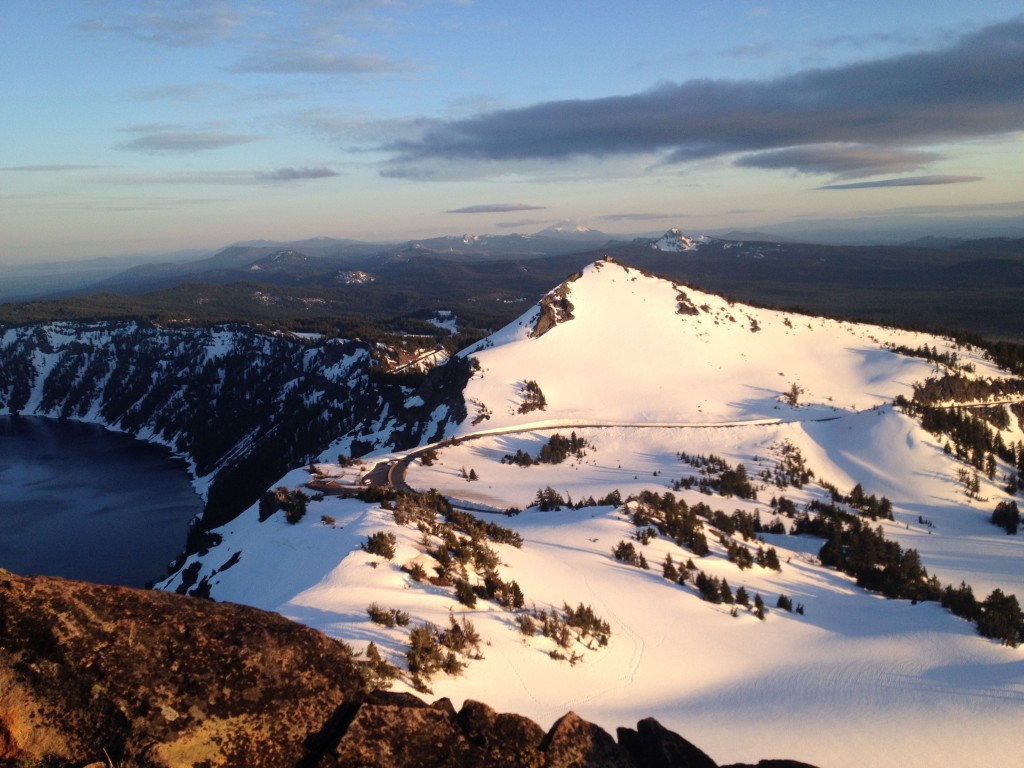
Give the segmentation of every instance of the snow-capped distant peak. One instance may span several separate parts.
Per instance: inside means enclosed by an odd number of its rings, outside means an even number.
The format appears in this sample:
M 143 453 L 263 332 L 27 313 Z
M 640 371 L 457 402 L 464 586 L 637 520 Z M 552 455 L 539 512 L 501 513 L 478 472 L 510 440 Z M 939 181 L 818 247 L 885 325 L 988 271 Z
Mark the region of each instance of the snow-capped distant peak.
M 582 222 L 574 220 L 562 220 L 534 234 L 537 236 L 566 239 L 595 240 L 607 240 L 610 236 L 586 226 Z
M 665 252 L 677 252 L 697 250 L 710 241 L 710 237 L 703 235 L 686 235 L 678 227 L 673 227 L 657 240 L 650 244 L 653 249 Z

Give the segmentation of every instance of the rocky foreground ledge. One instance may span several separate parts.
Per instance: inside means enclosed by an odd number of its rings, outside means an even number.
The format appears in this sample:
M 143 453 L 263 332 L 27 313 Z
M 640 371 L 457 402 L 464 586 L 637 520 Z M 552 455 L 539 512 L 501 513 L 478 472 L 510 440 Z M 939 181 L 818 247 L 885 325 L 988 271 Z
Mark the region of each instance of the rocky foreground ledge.
M 546 733 L 525 716 L 498 713 L 484 704 L 469 701 L 457 712 L 446 698 L 429 705 L 411 695 L 365 690 L 358 664 L 347 646 L 275 614 L 233 604 L 216 603 L 164 593 L 103 586 L 43 577 L 22 578 L 0 569 L 0 766 L 198 766 L 301 767 L 366 766 L 425 768 L 431 766 L 518 766 L 648 768 L 716 768 L 716 763 L 695 746 L 650 718 L 639 722 L 636 729 L 619 728 L 616 737 L 569 712 Z M 807 764 L 784 759 L 759 762 L 763 768 L 798 768 Z

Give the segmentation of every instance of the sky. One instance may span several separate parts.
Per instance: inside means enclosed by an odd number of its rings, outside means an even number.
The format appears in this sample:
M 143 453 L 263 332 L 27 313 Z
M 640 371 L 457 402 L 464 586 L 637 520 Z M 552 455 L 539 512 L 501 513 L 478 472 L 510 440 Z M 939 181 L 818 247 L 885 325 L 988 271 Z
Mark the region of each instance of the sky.
M 849 1 L 529 0 L 208 0 L 4 0 L 0 5 L 0 264 L 217 247 L 243 239 L 293 240 L 321 236 L 383 241 L 463 233 L 529 233 L 568 219 L 613 234 L 656 232 L 675 225 L 688 232 L 750 228 L 782 221 L 881 216 L 1024 216 L 1024 0 Z

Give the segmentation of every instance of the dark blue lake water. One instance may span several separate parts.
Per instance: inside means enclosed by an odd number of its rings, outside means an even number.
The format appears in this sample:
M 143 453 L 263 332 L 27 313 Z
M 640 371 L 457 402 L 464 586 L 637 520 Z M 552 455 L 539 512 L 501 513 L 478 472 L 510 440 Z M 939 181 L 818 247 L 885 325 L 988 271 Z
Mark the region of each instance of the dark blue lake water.
M 140 587 L 165 576 L 167 565 L 184 548 L 189 521 L 203 509 L 201 499 L 193 492 L 184 462 L 174 459 L 168 450 L 90 425 L 35 418 L 0 417 L 0 566 L 19 574 L 47 574 L 101 583 Z

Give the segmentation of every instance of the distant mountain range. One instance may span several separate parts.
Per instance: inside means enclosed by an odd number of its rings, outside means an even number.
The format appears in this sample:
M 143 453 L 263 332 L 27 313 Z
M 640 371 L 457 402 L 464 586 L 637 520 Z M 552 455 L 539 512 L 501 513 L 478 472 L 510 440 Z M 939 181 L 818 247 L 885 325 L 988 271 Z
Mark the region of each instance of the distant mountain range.
M 507 322 L 523 302 L 532 302 L 563 275 L 606 256 L 749 301 L 890 323 L 966 331 L 996 338 L 1024 339 L 1024 316 L 1019 311 L 1024 273 L 1024 238 L 924 238 L 898 246 L 837 246 L 793 242 L 761 232 L 734 232 L 726 238 L 671 229 L 657 236 L 618 240 L 582 226 L 560 224 L 530 235 L 458 235 L 386 244 L 318 237 L 292 242 L 243 241 L 212 253 L 195 254 L 113 270 L 113 263 L 94 263 L 95 271 L 69 273 L 73 286 L 42 270 L 15 274 L 0 290 L 25 297 L 28 281 L 46 276 L 47 285 L 37 284 L 31 300 L 0 305 L 0 322 L 15 323 L 57 318 L 184 316 L 215 323 L 228 320 L 311 323 L 361 317 L 407 324 L 404 319 L 440 310 L 459 312 L 466 327 L 486 331 Z M 270 303 L 260 297 L 272 294 L 280 298 Z

